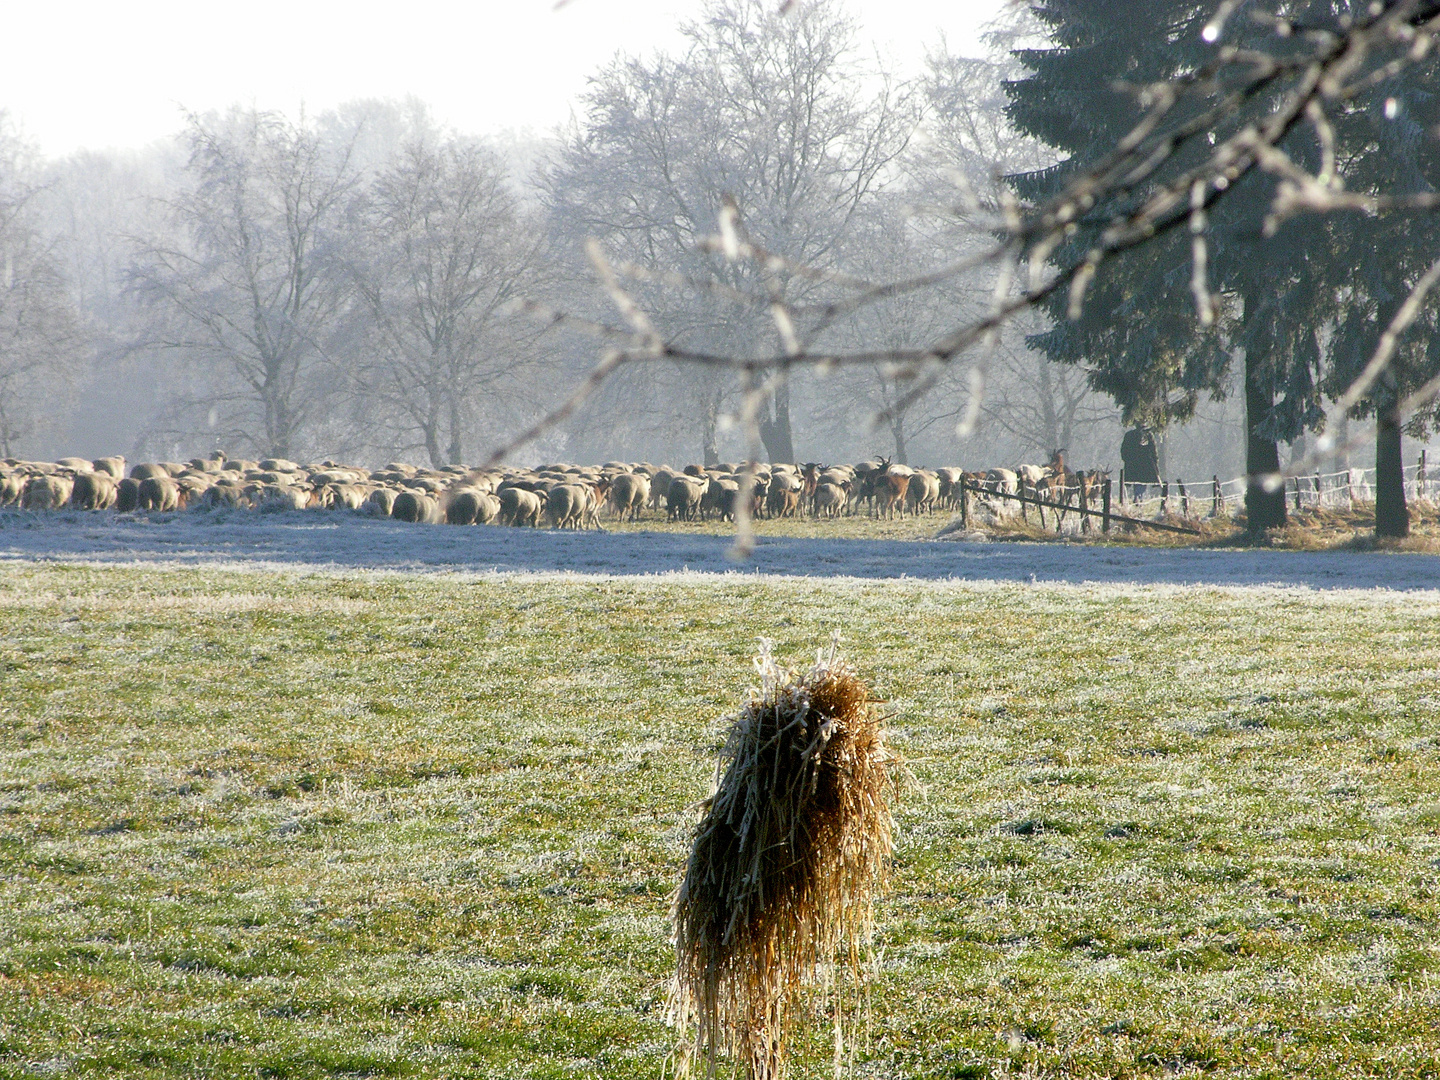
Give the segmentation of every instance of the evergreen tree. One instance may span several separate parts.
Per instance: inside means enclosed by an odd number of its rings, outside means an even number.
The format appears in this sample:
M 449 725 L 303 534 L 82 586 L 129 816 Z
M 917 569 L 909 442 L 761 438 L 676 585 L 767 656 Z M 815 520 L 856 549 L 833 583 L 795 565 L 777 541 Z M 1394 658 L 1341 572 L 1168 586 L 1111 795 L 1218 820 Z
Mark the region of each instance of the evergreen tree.
M 1113 396 L 1127 418 L 1158 426 L 1190 416 L 1201 393 L 1222 394 L 1234 362 L 1243 354 L 1247 425 L 1247 519 L 1253 532 L 1285 523 L 1284 491 L 1259 479 L 1279 471 L 1278 444 L 1321 426 L 1322 361 L 1330 361 L 1324 386 L 1331 389 L 1354 364 L 1333 354 L 1339 345 L 1356 352 L 1364 327 L 1355 312 L 1379 310 L 1396 290 L 1413 259 L 1390 248 L 1388 267 L 1374 244 L 1377 230 L 1427 265 L 1434 245 L 1405 235 L 1385 220 L 1358 230 L 1356 217 L 1293 217 L 1268 236 L 1265 227 L 1278 180 L 1252 170 L 1213 209 L 1207 238 L 1214 321 L 1207 329 L 1197 318 L 1189 234 L 1179 228 L 1119 257 L 1097 278 L 1080 319 L 1067 320 L 1068 297 L 1058 296 L 1048 305 L 1055 327 L 1034 341 L 1054 359 L 1087 365 L 1092 384 Z M 1010 84 L 1010 117 L 1017 127 L 1070 155 L 1055 169 L 1012 178 L 1016 189 L 1027 198 L 1044 198 L 1112 149 L 1143 115 L 1136 94 L 1115 86 L 1118 79 L 1135 88 L 1176 79 L 1213 61 L 1216 47 L 1201 36 L 1214 6 L 1179 0 L 1038 0 L 1031 11 L 1051 33 L 1052 45 L 1018 52 L 1031 76 Z M 1333 115 L 1340 172 L 1351 189 L 1392 187 L 1428 173 L 1419 163 L 1431 150 L 1418 139 L 1398 148 L 1393 137 L 1376 138 L 1369 94 Z M 1060 260 L 1081 258 L 1099 229 L 1148 193 L 1141 191 L 1096 205 Z M 1331 25 L 1362 12 L 1346 2 L 1296 4 L 1289 15 L 1310 25 Z M 1308 127 L 1291 130 L 1280 147 L 1304 168 L 1316 170 L 1323 164 L 1315 134 Z M 1229 38 L 1268 51 L 1306 46 L 1281 39 L 1261 25 L 1234 20 Z M 1211 143 L 1264 116 L 1275 99 L 1262 94 L 1212 132 Z M 1205 143 L 1178 152 L 1151 183 L 1175 176 L 1209 148 Z M 1198 98 L 1177 106 L 1177 120 L 1193 114 L 1206 103 Z M 1355 275 L 1361 261 L 1374 265 L 1375 274 Z M 1406 153 L 1415 177 L 1402 178 Z M 1369 347 L 1379 338 L 1371 316 Z
M 1329 222 L 1348 279 L 1338 291 L 1339 309 L 1328 351 L 1325 389 L 1336 398 L 1343 394 L 1368 366 L 1381 334 L 1440 252 L 1440 221 L 1433 212 L 1379 217 L 1352 214 Z M 1375 150 L 1350 162 L 1345 169 L 1346 188 L 1353 192 L 1434 192 L 1440 182 L 1440 151 L 1437 142 L 1440 108 L 1433 79 L 1409 79 L 1402 85 L 1387 82 L 1343 119 L 1350 143 L 1368 142 Z M 1390 364 L 1351 411 L 1353 415 L 1375 417 L 1377 471 L 1375 525 L 1378 536 L 1403 537 L 1410 531 L 1403 482 L 1402 432 L 1425 439 L 1440 420 L 1440 406 L 1432 402 L 1407 419 L 1399 415 L 1400 402 L 1440 373 L 1440 319 L 1431 303 L 1398 339 Z

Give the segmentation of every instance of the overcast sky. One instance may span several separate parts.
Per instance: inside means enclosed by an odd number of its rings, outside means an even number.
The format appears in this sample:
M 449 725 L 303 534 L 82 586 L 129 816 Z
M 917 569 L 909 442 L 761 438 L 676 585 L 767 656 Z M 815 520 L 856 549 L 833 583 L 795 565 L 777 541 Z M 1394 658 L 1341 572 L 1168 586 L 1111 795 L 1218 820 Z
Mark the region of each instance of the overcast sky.
M 437 120 L 469 134 L 528 128 L 541 132 L 565 121 L 586 77 L 620 50 L 643 53 L 677 43 L 676 23 L 699 12 L 702 0 L 573 0 L 557 11 L 552 0 L 481 0 L 376 4 L 358 0 L 247 0 L 215 5 L 188 0 L 62 0 L 5 5 L 6 59 L 0 65 L 0 105 L 49 156 L 66 154 L 79 148 L 138 147 L 178 130 L 183 109 L 203 111 L 239 102 L 296 113 L 302 104 L 313 114 L 353 98 L 418 96 L 430 105 Z M 953 49 L 976 50 L 977 28 L 999 10 L 1001 0 L 849 0 L 848 7 L 861 27 L 861 44 L 908 73 L 944 32 Z

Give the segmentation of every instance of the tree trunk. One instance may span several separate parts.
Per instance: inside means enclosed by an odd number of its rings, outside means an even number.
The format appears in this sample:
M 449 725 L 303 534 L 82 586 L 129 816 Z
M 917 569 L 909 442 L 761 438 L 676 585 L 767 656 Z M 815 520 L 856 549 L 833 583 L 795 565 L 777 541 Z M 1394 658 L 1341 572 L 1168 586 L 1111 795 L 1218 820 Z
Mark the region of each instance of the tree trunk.
M 717 431 L 720 398 L 718 394 L 712 394 L 706 398 L 704 405 L 702 433 L 702 457 L 704 466 L 708 468 L 718 464 Z
M 1375 536 L 1398 538 L 1408 536 L 1410 519 L 1405 497 L 1402 452 L 1402 434 L 1397 406 L 1399 396 L 1391 390 L 1377 401 L 1376 424 Z M 1382 384 L 1387 381 L 1393 386 L 1393 379 L 1387 380 L 1382 376 Z
M 895 445 L 894 462 L 899 464 L 908 465 L 908 456 L 903 415 L 898 415 L 891 422 L 892 433 Z
M 1271 528 L 1283 527 L 1287 520 L 1283 484 L 1268 492 L 1260 479 L 1265 474 L 1278 474 L 1280 470 L 1278 446 L 1276 440 L 1263 438 L 1255 432 L 1273 407 L 1273 393 L 1270 378 L 1259 370 L 1261 361 L 1247 352 L 1245 377 L 1247 449 L 1246 456 L 1247 485 L 1246 496 L 1247 530 L 1254 535 Z
M 463 465 L 461 425 L 457 396 L 453 388 L 448 395 L 448 419 L 450 431 L 450 437 L 448 449 L 448 465 Z
M 431 398 L 432 403 L 429 412 L 422 425 L 425 445 L 432 469 L 441 469 L 445 463 L 440 444 L 440 424 L 438 404 Z
M 1039 401 L 1041 412 L 1041 424 L 1044 429 L 1044 448 L 1051 452 L 1060 448 L 1068 448 L 1069 444 L 1062 433 L 1054 407 L 1054 400 L 1050 361 L 1041 354 L 1037 359 L 1037 370 L 1039 386 Z
M 770 462 L 796 462 L 790 416 L 790 399 L 788 382 L 781 381 L 775 391 L 773 398 L 773 417 L 762 414 L 759 419 L 760 434 Z

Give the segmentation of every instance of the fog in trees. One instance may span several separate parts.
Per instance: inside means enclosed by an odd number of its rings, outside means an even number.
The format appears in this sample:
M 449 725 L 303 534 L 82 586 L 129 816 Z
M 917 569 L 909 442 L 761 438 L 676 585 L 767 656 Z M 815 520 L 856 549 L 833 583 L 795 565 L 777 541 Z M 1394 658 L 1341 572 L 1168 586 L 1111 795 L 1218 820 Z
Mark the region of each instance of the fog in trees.
M 149 345 L 181 357 L 189 385 L 171 401 L 169 419 L 175 434 L 192 440 L 204 431 L 233 451 L 287 459 L 306 451 L 305 426 L 323 408 L 331 383 L 323 369 L 347 299 L 341 256 L 343 210 L 355 183 L 348 146 L 325 147 L 312 126 L 260 111 L 236 109 L 221 117 L 191 117 L 185 137 L 189 153 L 182 189 L 167 200 L 170 234 L 143 245 L 131 270 L 131 288 L 153 314 Z
M 504 163 L 496 154 L 472 142 L 431 137 L 414 137 L 356 199 L 351 211 L 348 263 L 355 291 L 356 359 L 345 367 L 356 427 L 367 432 L 370 447 L 402 458 L 421 451 L 432 466 L 464 463 L 503 439 L 519 399 L 539 408 L 536 380 L 545 363 L 538 327 L 513 313 L 514 301 L 537 293 L 544 287 L 544 254 L 536 227 L 507 186 Z
M 617 321 L 613 280 L 645 311 L 664 340 L 719 357 L 773 358 L 791 348 L 918 349 L 994 303 L 993 270 L 963 271 L 835 317 L 839 274 L 880 283 L 942 268 L 981 250 L 1007 201 L 1059 182 L 1093 139 L 1118 132 L 1126 99 L 1100 79 L 1080 107 L 1073 41 L 1091 32 L 1115 55 L 1142 56 L 1161 74 L 1189 62 L 1144 21 L 1069 0 L 1006 9 L 976 49 L 936 44 L 912 79 L 887 71 L 860 47 L 843 3 L 711 0 L 698 8 L 675 52 L 617 58 L 594 74 L 567 129 L 478 138 L 437 125 L 422 100 L 359 99 L 313 116 L 244 108 L 180 118 L 175 139 L 148 148 L 41 160 L 10 127 L 0 126 L 6 340 L 0 347 L 0 436 L 7 454 L 185 456 L 216 448 L 252 456 L 473 463 L 555 406 L 611 346 L 583 323 Z M 1168 473 L 1190 479 L 1246 470 L 1246 370 L 1262 364 L 1272 392 L 1258 428 L 1284 461 L 1304 458 L 1306 428 L 1359 434 L 1436 370 L 1426 314 L 1400 345 L 1392 371 L 1353 404 L 1335 407 L 1400 298 L 1388 284 L 1397 252 L 1411 283 L 1422 273 L 1427 240 L 1413 220 L 1308 225 L 1301 242 L 1267 248 L 1267 271 L 1247 263 L 1244 214 L 1221 220 L 1212 259 L 1218 319 L 1208 332 L 1194 326 L 1186 240 L 1149 246 L 1095 291 L 1080 323 L 1057 307 L 1010 322 L 985 351 L 936 372 L 930 392 L 912 400 L 913 372 L 883 361 L 824 371 L 792 369 L 772 383 L 758 422 L 762 457 L 833 461 L 882 455 L 914 464 L 1015 465 L 1064 446 L 1077 464 L 1117 466 L 1123 418 L 1157 424 Z M 739 461 L 753 449 L 738 422 L 741 384 L 712 365 L 649 363 L 622 366 L 575 415 L 521 453 L 521 459 Z M 1427 184 L 1427 102 L 1397 96 L 1397 117 L 1361 112 L 1336 128 L 1355 186 L 1369 190 L 1398 162 Z M 713 241 L 727 203 L 739 237 L 776 257 L 733 260 Z M 1323 275 L 1295 270 L 1322 251 L 1344 252 Z M 1409 437 L 1429 439 L 1433 414 L 1409 418 Z M 737 302 L 741 293 L 774 297 L 775 307 Z M 1267 307 L 1264 289 L 1284 279 L 1288 289 Z M 1343 463 L 1369 464 L 1368 447 Z
M 553 226 L 573 250 L 581 238 L 595 238 L 610 259 L 634 264 L 649 273 L 634 288 L 667 338 L 683 340 L 697 350 L 742 354 L 773 353 L 784 346 L 768 316 L 729 302 L 725 291 L 765 290 L 790 303 L 803 301 L 820 289 L 814 279 L 795 275 L 782 265 L 762 270 L 698 247 L 713 232 L 725 199 L 733 199 L 748 237 L 788 261 L 821 270 L 841 267 L 846 245 L 865 208 L 897 174 L 897 162 L 916 123 L 908 97 L 879 72 L 872 90 L 856 77 L 854 29 L 837 3 L 797 4 L 788 16 L 762 0 L 716 0 L 685 30 L 689 49 L 682 55 L 619 59 L 594 78 L 584 100 L 584 114 L 543 181 Z M 633 380 L 635 396 L 690 428 L 692 455 L 717 461 L 721 417 L 729 402 L 729 379 L 689 367 Z M 795 416 L 814 403 L 796 403 L 790 384 L 777 384 L 760 424 L 765 450 L 775 461 L 820 453 L 822 446 L 806 447 Z
M 73 298 L 60 238 L 42 230 L 39 172 L 33 151 L 0 111 L 0 456 L 9 457 L 39 447 L 57 426 L 57 418 L 68 408 L 85 356 L 86 333 L 80 312 Z

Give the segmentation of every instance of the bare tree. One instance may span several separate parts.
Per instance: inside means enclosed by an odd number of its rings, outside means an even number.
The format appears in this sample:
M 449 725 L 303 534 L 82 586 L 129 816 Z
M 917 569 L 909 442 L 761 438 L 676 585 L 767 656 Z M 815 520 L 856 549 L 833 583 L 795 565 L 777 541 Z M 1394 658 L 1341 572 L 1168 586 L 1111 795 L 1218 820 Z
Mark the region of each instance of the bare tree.
M 422 446 L 435 467 L 462 462 L 466 445 L 478 438 L 491 438 L 514 419 L 517 399 L 531 400 L 529 381 L 537 367 L 534 324 L 509 316 L 513 299 L 539 286 L 540 252 L 533 229 L 522 217 L 506 184 L 504 164 L 485 148 L 457 141 L 415 140 L 372 183 L 355 205 L 352 271 L 365 318 L 363 358 L 352 367 L 352 386 L 364 409 L 392 431 L 401 446 Z
M 925 398 L 901 403 L 909 386 L 901 371 L 887 360 L 840 370 L 831 377 L 829 387 L 816 386 L 815 396 L 824 402 L 817 411 L 826 420 L 852 429 L 869 430 L 890 443 L 886 453 L 899 463 L 910 463 L 917 440 L 924 438 L 927 445 L 952 447 L 963 384 L 947 374 Z M 917 347 L 944 329 L 945 322 L 962 306 L 978 307 L 982 300 L 975 295 L 974 282 L 961 279 L 887 297 L 837 325 L 828 344 L 835 347 L 873 346 L 896 350 Z M 924 262 L 934 242 L 924 218 L 911 213 L 901 198 L 887 193 L 868 206 L 858 217 L 843 251 L 846 262 L 871 280 L 897 276 Z
M 77 373 L 73 403 L 52 438 L 72 454 L 98 456 L 131 447 L 153 421 L 170 371 L 132 346 L 143 336 L 144 314 L 125 292 L 126 270 L 134 256 L 132 237 L 157 234 L 164 230 L 162 198 L 174 190 L 184 160 L 173 141 L 134 151 L 83 151 L 46 163 L 43 197 L 44 229 L 59 239 L 71 292 L 87 326 L 88 341 L 84 369 Z
M 131 271 L 131 287 L 159 313 L 152 343 L 179 351 L 201 374 L 183 405 L 206 413 L 209 427 L 225 430 L 267 456 L 290 457 L 300 450 L 304 428 L 329 388 L 322 371 L 327 341 L 345 307 L 348 287 L 337 256 L 337 227 L 354 180 L 346 148 L 328 152 L 313 129 L 270 112 L 234 109 L 223 117 L 191 116 L 185 137 L 189 152 L 185 190 L 167 203 L 175 238 L 147 242 Z
M 913 114 L 884 78 L 875 97 L 862 98 L 852 64 L 853 27 L 832 0 L 801 0 L 784 15 L 764 0 L 710 0 L 698 21 L 683 28 L 690 45 L 684 56 L 620 60 L 591 80 L 584 122 L 571 136 L 544 182 L 551 218 L 566 237 L 598 237 L 609 254 L 649 276 L 640 290 L 674 339 L 704 350 L 747 352 L 761 348 L 776 332 L 766 310 L 730 304 L 727 294 L 762 294 L 780 306 L 817 294 L 815 279 L 791 273 L 788 266 L 837 267 L 848 229 L 889 176 L 913 129 Z M 723 258 L 701 245 L 727 201 L 737 208 L 751 237 L 786 260 L 769 264 Z M 788 383 L 776 379 L 758 425 L 772 459 L 795 459 Z M 695 421 L 705 432 L 726 392 L 703 375 L 694 397 Z
M 972 232 L 956 231 L 956 225 L 986 223 L 1009 196 L 1005 177 L 1053 167 L 1059 158 L 1054 150 L 1038 140 L 1017 131 L 1007 113 L 1006 83 L 1024 75 L 1024 67 L 1013 54 L 1021 45 L 1042 36 L 1042 29 L 1025 5 L 1008 5 L 987 27 L 983 37 L 988 48 L 984 56 L 965 56 L 950 52 L 946 42 L 929 54 L 918 85 L 926 112 L 921 135 L 908 157 L 907 167 L 914 180 L 913 197 L 930 202 L 922 218 L 949 231 L 949 243 L 981 240 Z
M 1029 317 L 1007 327 L 995 349 L 991 363 L 992 384 L 982 406 L 983 418 L 1012 437 L 1017 452 L 1030 458 L 1047 458 L 1055 449 L 1070 449 L 1074 457 L 1085 444 L 1092 455 L 1099 451 L 1099 436 L 1118 437 L 1119 411 L 1112 403 L 1089 387 L 1084 369 L 1051 361 L 1044 354 L 1024 346 L 1024 330 L 1035 331 L 1038 320 Z
M 81 320 L 70 292 L 56 240 L 45 236 L 38 225 L 37 196 L 39 189 L 28 174 L 32 173 L 29 149 L 11 128 L 4 113 L 0 111 L 0 456 L 11 457 L 53 422 L 63 391 L 79 368 L 87 342 Z

